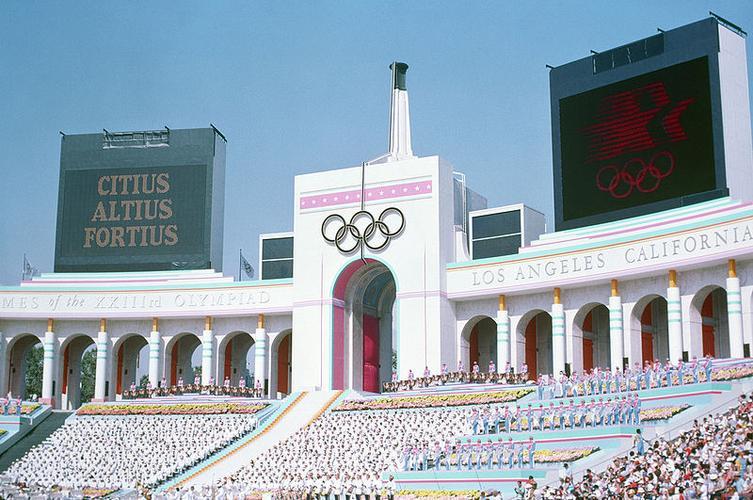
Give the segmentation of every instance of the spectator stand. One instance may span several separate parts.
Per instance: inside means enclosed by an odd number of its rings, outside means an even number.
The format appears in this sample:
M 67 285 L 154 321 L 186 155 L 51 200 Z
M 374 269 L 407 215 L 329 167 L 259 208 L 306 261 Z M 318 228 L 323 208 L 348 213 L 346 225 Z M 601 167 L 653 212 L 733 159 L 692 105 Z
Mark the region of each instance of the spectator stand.
M 263 450 L 264 446 L 259 450 L 252 449 L 254 445 L 258 445 L 264 435 L 269 436 L 275 433 L 279 423 L 284 427 L 290 423 L 285 420 L 295 420 L 295 413 L 307 410 L 304 406 L 313 404 L 314 411 L 301 425 L 307 425 L 327 411 L 338 402 L 343 395 L 343 391 L 322 391 L 314 393 L 296 392 L 289 395 L 268 411 L 260 421 L 255 430 L 182 473 L 159 486 L 154 491 L 158 494 L 163 494 L 175 488 L 182 487 L 194 481 L 201 481 L 202 476 L 206 476 L 212 467 L 221 469 L 226 461 L 232 456 L 233 460 L 237 462 L 239 467 L 248 460 L 250 456 L 254 456 Z M 270 443 L 274 443 L 282 439 L 273 438 Z M 212 481 L 218 478 L 212 476 Z M 303 401 L 307 399 L 313 401 Z
M 630 450 L 635 429 L 639 426 L 649 443 L 658 436 L 674 435 L 692 424 L 693 420 L 720 409 L 725 409 L 742 393 L 753 389 L 753 379 L 746 377 L 729 381 L 714 381 L 630 391 L 639 394 L 643 419 L 650 411 L 688 405 L 685 409 L 666 419 L 648 421 L 644 420 L 638 425 L 620 424 L 592 426 L 550 430 L 548 426 L 542 431 L 535 428 L 530 432 L 525 428 L 520 432 L 513 430 L 509 433 L 469 435 L 460 438 L 461 443 L 476 443 L 480 438 L 482 447 L 490 438 L 494 444 L 501 438 L 506 442 L 510 436 L 514 443 L 523 443 L 533 436 L 538 450 L 547 450 L 556 456 L 558 450 L 571 450 L 583 447 L 597 447 L 593 453 L 571 463 L 574 471 L 596 470 L 607 466 L 615 457 Z M 507 464 L 501 469 L 446 471 L 431 467 L 426 471 L 393 471 L 398 488 L 406 490 L 435 490 L 496 489 L 511 496 L 518 480 L 526 481 L 531 474 L 539 485 L 557 482 L 557 472 L 563 463 L 536 464 L 532 471 L 526 464 L 521 468 L 508 469 Z M 516 404 L 526 411 L 529 403 L 536 410 L 540 402 L 546 407 L 553 402 L 557 407 L 561 401 L 567 406 L 572 399 L 576 406 L 582 401 L 615 399 L 616 394 L 538 400 L 534 394 L 525 396 L 514 403 L 501 403 L 493 406 L 514 408 Z M 458 386 L 425 387 L 416 391 L 403 391 L 380 396 L 394 397 L 457 393 Z M 749 366 L 749 361 L 719 360 L 714 372 L 737 367 Z M 495 384 L 472 385 L 476 392 L 502 390 L 502 386 Z M 378 397 L 369 395 L 363 400 L 374 400 Z

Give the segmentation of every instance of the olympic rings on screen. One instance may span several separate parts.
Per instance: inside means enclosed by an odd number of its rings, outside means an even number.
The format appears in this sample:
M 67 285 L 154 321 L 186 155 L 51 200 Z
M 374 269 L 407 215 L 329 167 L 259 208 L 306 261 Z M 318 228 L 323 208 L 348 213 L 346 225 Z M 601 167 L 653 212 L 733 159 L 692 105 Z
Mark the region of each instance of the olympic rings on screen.
M 321 228 L 321 233 L 325 241 L 335 245 L 340 252 L 347 254 L 352 253 L 363 245 L 373 251 L 378 251 L 386 247 L 392 238 L 400 234 L 405 227 L 405 219 L 402 211 L 395 207 L 388 207 L 381 212 L 376 220 L 371 213 L 365 210 L 361 210 L 355 213 L 347 224 L 344 217 L 339 214 L 331 214 L 324 219 Z M 398 219 L 392 221 L 392 228 L 388 222 L 389 215 L 394 215 L 389 219 Z
M 660 186 L 662 180 L 673 173 L 675 166 L 674 156 L 668 151 L 662 151 L 653 155 L 647 165 L 642 158 L 633 158 L 629 160 L 620 168 L 616 165 L 606 165 L 599 170 L 596 175 L 596 185 L 599 190 L 609 193 L 613 198 L 620 199 L 626 198 L 632 194 L 634 190 L 644 193 L 650 193 L 656 191 Z

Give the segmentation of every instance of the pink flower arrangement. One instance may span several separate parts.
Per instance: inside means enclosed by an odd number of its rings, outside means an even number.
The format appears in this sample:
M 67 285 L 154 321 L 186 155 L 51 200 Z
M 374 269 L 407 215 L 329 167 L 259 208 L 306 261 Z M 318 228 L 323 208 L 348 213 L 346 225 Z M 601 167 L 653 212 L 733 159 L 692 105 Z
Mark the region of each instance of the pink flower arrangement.
M 722 381 L 735 380 L 747 377 L 753 376 L 753 365 L 744 365 L 740 366 L 736 366 L 728 368 L 723 368 L 712 370 L 712 381 Z
M 479 393 L 395 397 L 384 397 L 360 400 L 350 400 L 344 401 L 332 411 L 374 410 L 429 408 L 504 403 L 515 401 L 532 392 L 531 388 L 503 391 Z
M 82 407 L 77 411 L 77 415 L 203 415 L 226 414 L 253 414 L 265 408 L 266 404 L 220 403 L 187 403 L 185 404 L 89 404 Z

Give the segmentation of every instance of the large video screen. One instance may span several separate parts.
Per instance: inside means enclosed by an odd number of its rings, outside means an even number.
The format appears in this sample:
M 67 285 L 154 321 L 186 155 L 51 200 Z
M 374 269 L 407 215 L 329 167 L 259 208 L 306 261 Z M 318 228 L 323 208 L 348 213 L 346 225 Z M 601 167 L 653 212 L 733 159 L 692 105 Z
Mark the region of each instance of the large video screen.
M 207 165 L 182 165 L 159 167 L 135 167 L 71 170 L 62 171 L 63 192 L 60 223 L 60 270 L 116 270 L 120 271 L 154 269 L 192 268 L 206 266 L 205 234 L 207 199 Z
M 562 213 L 564 222 L 686 196 L 716 189 L 708 60 L 703 57 L 648 73 L 559 100 L 562 194 Z

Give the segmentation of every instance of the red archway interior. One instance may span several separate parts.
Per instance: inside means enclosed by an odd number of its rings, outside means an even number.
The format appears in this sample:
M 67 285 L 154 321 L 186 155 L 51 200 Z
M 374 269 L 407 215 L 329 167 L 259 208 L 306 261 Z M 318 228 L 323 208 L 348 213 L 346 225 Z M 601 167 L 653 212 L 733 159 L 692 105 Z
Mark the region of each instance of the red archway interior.
M 710 292 L 704 301 L 701 309 L 702 323 L 702 343 L 703 355 L 715 356 L 715 333 L 713 309 L 713 300 L 712 295 Z
M 653 334 L 652 307 L 652 302 L 650 302 L 644 309 L 641 316 L 641 335 L 642 359 L 644 363 L 647 361 L 651 362 L 654 360 L 653 351 Z
M 61 392 L 63 394 L 67 393 L 68 380 L 68 376 L 69 368 L 68 369 L 69 361 L 69 345 L 67 345 L 64 351 L 63 362 L 63 376 Z
M 289 394 L 289 379 L 288 375 L 289 371 L 289 365 L 291 342 L 291 335 L 286 335 L 280 343 L 278 348 L 277 369 L 277 376 L 278 384 L 277 391 L 285 394 Z
M 225 349 L 224 366 L 224 376 L 223 380 L 232 376 L 231 369 L 232 371 L 232 338 L 227 344 Z
M 363 330 L 363 390 L 370 392 L 379 392 L 380 387 L 379 380 L 379 318 L 367 314 L 363 314 L 362 322 Z
M 530 380 L 536 380 L 537 376 L 537 333 L 536 325 L 537 317 L 533 317 L 529 322 L 526 328 L 525 335 L 525 361 L 528 368 L 528 376 Z
M 471 371 L 474 363 L 478 363 L 480 354 L 478 344 L 478 323 L 472 328 L 469 340 L 469 363 L 468 370 Z
M 582 340 L 583 354 L 583 370 L 590 370 L 594 368 L 593 357 L 593 340 L 583 336 Z M 593 332 L 592 321 L 592 311 L 589 311 L 583 322 L 582 331 L 591 333 Z
M 118 357 L 117 362 L 117 368 L 116 389 L 116 394 L 122 394 L 122 381 L 123 363 L 123 359 L 124 343 L 120 345 L 117 354 Z

